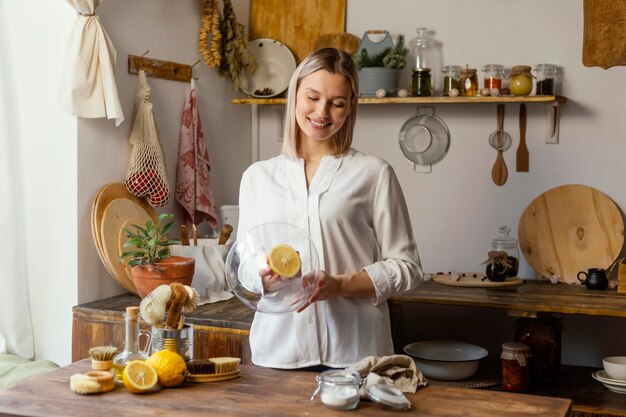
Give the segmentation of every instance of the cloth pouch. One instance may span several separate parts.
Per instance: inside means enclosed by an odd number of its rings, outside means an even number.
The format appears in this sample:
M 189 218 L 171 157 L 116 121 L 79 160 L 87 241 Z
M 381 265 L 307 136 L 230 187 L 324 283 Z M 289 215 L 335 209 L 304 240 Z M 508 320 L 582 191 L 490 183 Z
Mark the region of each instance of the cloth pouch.
M 369 387 L 378 384 L 382 384 L 393 385 L 403 392 L 415 393 L 418 387 L 423 387 L 427 385 L 427 381 L 421 372 L 416 366 L 412 358 L 406 355 L 390 355 L 388 356 L 368 356 L 350 367 L 349 370 L 358 372 L 365 382 L 360 389 L 360 394 L 362 398 L 368 398 L 365 390 Z
M 199 305 L 231 299 L 234 295 L 226 290 L 228 289 L 225 273 L 225 261 L 231 245 L 217 245 L 217 239 L 198 239 L 198 246 L 192 246 L 174 245 L 170 246 L 170 251 L 172 255 L 187 257 L 191 257 L 195 259 L 195 271 L 192 283 L 192 287 L 196 289 L 200 296 Z

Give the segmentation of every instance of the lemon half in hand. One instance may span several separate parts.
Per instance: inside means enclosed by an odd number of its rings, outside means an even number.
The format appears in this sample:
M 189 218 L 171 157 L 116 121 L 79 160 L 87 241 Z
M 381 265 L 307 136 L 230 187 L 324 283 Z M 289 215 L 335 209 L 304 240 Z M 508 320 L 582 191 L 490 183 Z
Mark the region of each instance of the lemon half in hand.
M 287 244 L 278 244 L 270 249 L 268 256 L 268 263 L 273 273 L 285 278 L 291 278 L 297 275 L 301 268 L 301 260 L 297 251 Z
M 154 368 L 143 361 L 139 360 L 135 360 L 128 363 L 124 369 L 123 374 L 123 382 L 125 387 L 132 393 L 143 393 L 152 389 L 158 383 L 158 377 Z

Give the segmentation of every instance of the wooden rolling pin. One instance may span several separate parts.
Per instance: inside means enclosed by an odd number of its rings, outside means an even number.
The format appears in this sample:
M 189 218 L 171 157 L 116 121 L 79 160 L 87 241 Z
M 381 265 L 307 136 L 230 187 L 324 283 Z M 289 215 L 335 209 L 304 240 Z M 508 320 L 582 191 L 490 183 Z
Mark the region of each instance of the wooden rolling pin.
M 225 224 L 222 229 L 220 235 L 218 243 L 218 245 L 224 245 L 228 240 L 233 230 L 233 227 L 229 224 Z

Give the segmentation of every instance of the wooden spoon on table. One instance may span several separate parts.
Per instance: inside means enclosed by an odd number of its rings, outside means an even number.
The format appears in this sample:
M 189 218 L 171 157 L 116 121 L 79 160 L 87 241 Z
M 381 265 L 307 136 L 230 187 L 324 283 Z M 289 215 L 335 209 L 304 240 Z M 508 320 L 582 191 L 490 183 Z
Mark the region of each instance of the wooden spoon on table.
M 497 131 L 498 132 L 497 139 L 497 146 L 498 152 L 496 160 L 492 169 L 492 179 L 496 185 L 503 185 L 506 181 L 508 177 L 508 171 L 503 157 L 504 137 L 504 112 L 505 108 L 504 104 L 497 104 L 497 122 L 498 126 Z
M 520 136 L 520 140 L 516 154 L 516 168 L 517 172 L 529 172 L 529 153 L 528 149 L 526 145 L 525 137 L 526 131 L 526 108 L 525 103 L 520 104 L 519 120 Z

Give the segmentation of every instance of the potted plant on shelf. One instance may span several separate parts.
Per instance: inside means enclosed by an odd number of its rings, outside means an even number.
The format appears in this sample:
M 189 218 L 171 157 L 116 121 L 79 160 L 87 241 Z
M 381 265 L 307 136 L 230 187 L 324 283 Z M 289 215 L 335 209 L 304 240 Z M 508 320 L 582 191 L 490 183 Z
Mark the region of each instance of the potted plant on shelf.
M 143 298 L 158 286 L 163 284 L 167 285 L 176 282 L 186 285 L 191 285 L 195 269 L 195 259 L 188 257 L 170 256 L 169 246 L 179 244 L 178 240 L 168 239 L 168 233 L 176 221 L 166 222 L 175 216 L 166 212 L 158 216 L 156 223 L 149 219 L 144 226 L 132 225 L 136 230 L 134 232 L 126 228 L 123 229 L 128 238 L 123 247 L 133 249 L 120 255 L 121 260 L 130 257 L 129 264 L 133 281 L 140 297 Z
M 374 96 L 379 89 L 385 90 L 385 94 L 394 94 L 397 90 L 398 84 L 402 70 L 406 64 L 408 52 L 404 42 L 404 35 L 398 35 L 395 45 L 388 31 L 370 30 L 365 33 L 362 39 L 360 47 L 355 57 L 356 66 L 359 71 L 360 93 L 363 96 Z M 380 42 L 375 42 L 370 39 L 370 35 L 379 35 L 378 34 L 385 36 Z

